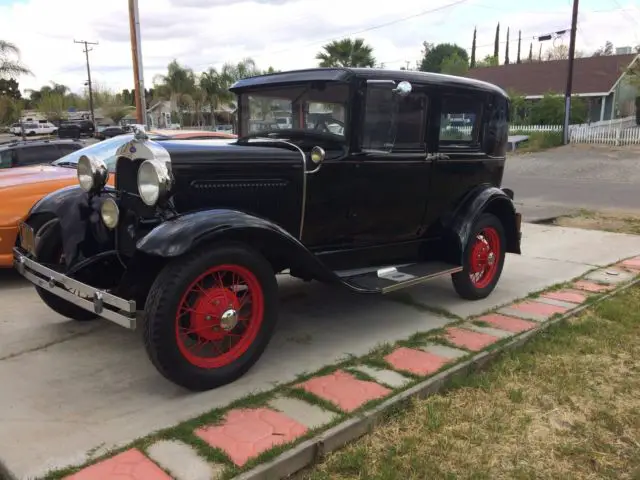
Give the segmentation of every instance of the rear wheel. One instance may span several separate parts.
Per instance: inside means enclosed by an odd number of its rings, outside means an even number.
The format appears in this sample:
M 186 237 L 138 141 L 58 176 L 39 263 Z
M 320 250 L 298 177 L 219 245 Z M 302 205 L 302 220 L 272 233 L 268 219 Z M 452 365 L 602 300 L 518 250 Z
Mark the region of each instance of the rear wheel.
M 191 390 L 208 390 L 231 382 L 243 375 L 259 358 L 269 342 L 277 320 L 278 299 L 275 275 L 268 261 L 251 249 L 237 245 L 225 245 L 212 249 L 196 251 L 167 265 L 153 284 L 146 302 L 143 325 L 145 346 L 152 363 L 168 380 Z
M 494 290 L 501 275 L 505 259 L 505 246 L 506 240 L 503 226 L 499 219 L 493 214 L 482 214 L 475 224 L 466 246 L 464 254 L 464 262 L 462 271 L 452 275 L 452 279 L 455 290 L 462 298 L 473 300 L 485 298 Z
M 35 260 L 41 263 L 50 265 L 59 271 L 63 271 L 65 263 L 63 254 L 62 241 L 59 226 L 56 225 L 52 227 L 39 239 L 36 252 Z M 36 286 L 36 291 L 44 303 L 52 310 L 61 315 L 70 319 L 83 322 L 93 320 L 97 318 L 96 314 L 81 308 L 53 294 L 47 290 Z

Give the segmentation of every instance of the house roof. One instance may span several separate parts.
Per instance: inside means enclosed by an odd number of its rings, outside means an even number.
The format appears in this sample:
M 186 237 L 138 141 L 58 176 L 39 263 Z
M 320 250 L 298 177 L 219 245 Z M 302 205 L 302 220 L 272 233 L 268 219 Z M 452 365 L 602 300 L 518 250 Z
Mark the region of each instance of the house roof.
M 512 90 L 522 95 L 529 96 L 540 96 L 551 91 L 558 93 L 563 93 L 566 87 L 568 60 L 560 60 L 515 64 L 477 68 L 468 70 L 467 77 L 495 84 L 506 90 Z M 605 94 L 611 91 L 617 81 L 638 55 L 635 54 L 575 58 L 572 90 L 573 94 L 589 94 L 600 93 Z

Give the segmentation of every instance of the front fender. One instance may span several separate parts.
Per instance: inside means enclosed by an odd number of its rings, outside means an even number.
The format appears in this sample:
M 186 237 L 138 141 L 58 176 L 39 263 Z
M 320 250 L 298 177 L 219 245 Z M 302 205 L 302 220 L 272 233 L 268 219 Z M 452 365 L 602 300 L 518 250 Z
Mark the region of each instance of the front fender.
M 101 204 L 104 198 L 104 194 L 90 196 L 78 186 L 74 185 L 63 188 L 50 193 L 42 198 L 32 206 L 26 219 L 27 223 L 34 226 L 40 224 L 39 219 L 43 217 L 49 218 L 53 217 L 57 218 L 61 231 L 63 246 L 63 250 L 68 267 L 80 260 L 81 246 L 90 233 L 92 224 L 94 225 L 94 238 L 96 233 L 102 233 L 96 240 L 107 241 L 109 235 L 104 228 L 100 229 L 99 214 Z M 103 191 L 108 192 L 115 191 L 111 186 L 106 186 Z
M 177 257 L 205 245 L 224 240 L 240 241 L 249 245 L 259 251 L 275 266 L 282 264 L 289 268 L 298 268 L 321 280 L 330 281 L 338 280 L 335 274 L 329 269 L 297 239 L 281 227 L 268 220 L 240 211 L 228 209 L 215 209 L 184 214 L 166 221 L 156 227 L 137 242 L 137 250 L 145 254 L 167 258 Z
M 449 254 L 453 256 L 452 260 L 463 262 L 464 248 L 468 241 L 475 223 L 482 213 L 491 213 L 497 216 L 504 226 L 507 244 L 505 252 L 521 254 L 519 219 L 512 198 L 503 190 L 494 186 L 482 185 L 471 191 L 454 213 L 447 227 L 446 241 L 451 242 L 453 248 L 449 249 Z

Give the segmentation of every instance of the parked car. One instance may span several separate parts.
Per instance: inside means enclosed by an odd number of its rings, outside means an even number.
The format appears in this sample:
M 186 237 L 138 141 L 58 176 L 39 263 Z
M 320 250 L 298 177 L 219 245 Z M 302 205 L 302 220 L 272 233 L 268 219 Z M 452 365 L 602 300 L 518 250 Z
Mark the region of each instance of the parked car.
M 384 294 L 413 286 L 436 277 L 451 276 L 454 289 L 462 298 L 474 300 L 486 297 L 495 289 L 508 253 L 520 254 L 520 217 L 513 203 L 513 191 L 502 187 L 508 130 L 509 98 L 501 88 L 480 81 L 422 72 L 369 69 L 329 68 L 278 73 L 240 80 L 230 88 L 237 95 L 239 138 L 228 143 L 155 141 L 140 132 L 120 147 L 114 157 L 88 152 L 77 161 L 78 186 L 51 193 L 36 204 L 20 227 L 20 240 L 13 253 L 17 270 L 34 284 L 43 302 L 59 314 L 82 322 L 101 316 L 127 328 L 135 328 L 140 309 L 145 348 L 153 365 L 168 379 L 188 389 L 206 390 L 231 382 L 245 373 L 262 356 L 277 323 L 279 301 L 276 274 L 283 272 L 302 279 L 327 282 L 361 294 Z M 248 134 L 252 116 L 275 104 L 294 113 L 291 130 L 277 128 Z M 480 113 L 467 136 L 451 140 L 442 135 L 441 120 L 449 114 Z M 304 114 L 312 103 L 325 112 L 344 106 L 347 127 L 339 135 L 329 130 L 331 119 L 309 126 Z
M 10 130 L 14 135 L 18 136 L 22 135 L 23 128 L 25 136 L 48 135 L 56 134 L 58 129 L 55 125 L 49 122 L 27 122 L 22 124 L 18 123 L 13 125 Z
M 73 138 L 78 139 L 82 137 L 82 136 L 93 137 L 95 130 L 96 130 L 94 125 L 91 121 L 85 120 L 79 121 L 66 121 L 61 123 L 58 130 L 58 136 L 61 138 Z
M 36 140 L 18 143 L 25 144 L 24 153 L 17 154 L 18 162 L 16 167 L 8 169 L 0 169 L 0 268 L 13 268 L 12 249 L 15 245 L 19 222 L 25 218 L 33 205 L 48 194 L 62 188 L 72 186 L 77 183 L 76 169 L 79 158 L 85 154 L 98 154 L 105 158 L 111 169 L 115 167 L 115 153 L 118 147 L 131 139 L 133 134 L 83 147 L 83 143 L 58 140 L 46 142 Z M 155 141 L 160 142 L 170 139 L 178 140 L 203 139 L 230 141 L 236 138 L 233 134 L 222 138 L 221 135 L 207 132 L 182 130 L 178 133 L 172 132 L 150 132 Z M 6 145 L 1 145 L 0 150 L 0 158 L 4 164 L 9 154 L 5 153 Z M 19 159 L 34 160 L 28 166 Z M 41 149 L 37 145 L 47 145 L 47 149 Z M 52 144 L 61 151 L 54 151 Z M 35 154 L 39 151 L 43 156 Z
M 22 167 L 41 164 L 47 164 L 59 158 L 84 147 L 82 143 L 74 141 L 54 140 L 33 140 L 31 141 L 14 141 L 0 145 L 0 170 L 11 168 Z
M 127 131 L 125 128 L 118 126 L 111 126 L 101 129 L 94 134 L 95 138 L 102 140 L 120 135 L 127 133 Z

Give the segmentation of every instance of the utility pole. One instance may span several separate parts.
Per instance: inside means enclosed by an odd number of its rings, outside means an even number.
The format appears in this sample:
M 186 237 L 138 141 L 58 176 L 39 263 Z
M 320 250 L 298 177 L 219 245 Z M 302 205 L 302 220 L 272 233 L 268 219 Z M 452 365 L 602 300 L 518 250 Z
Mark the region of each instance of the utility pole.
M 573 72 L 575 52 L 575 42 L 577 26 L 578 10 L 578 6 L 579 0 L 573 0 L 572 24 L 571 27 L 569 51 L 567 83 L 565 93 L 565 111 L 563 129 L 563 144 L 569 144 L 569 131 L 570 113 L 572 88 Z
M 82 40 L 77 42 L 75 39 L 73 43 L 84 44 L 84 52 L 86 56 L 87 75 L 88 77 L 87 83 L 89 92 L 89 104 L 92 124 L 95 126 L 94 106 L 93 101 L 92 83 L 91 78 L 90 67 L 89 62 L 89 58 L 88 54 L 92 49 L 88 48 L 88 45 L 98 45 L 98 42 L 90 42 Z
M 133 63 L 134 77 L 135 99 L 137 118 L 137 124 L 147 125 L 146 112 L 146 105 L 142 59 L 140 35 L 140 25 L 138 4 L 138 0 L 129 0 L 129 16 L 130 26 L 131 46 Z

